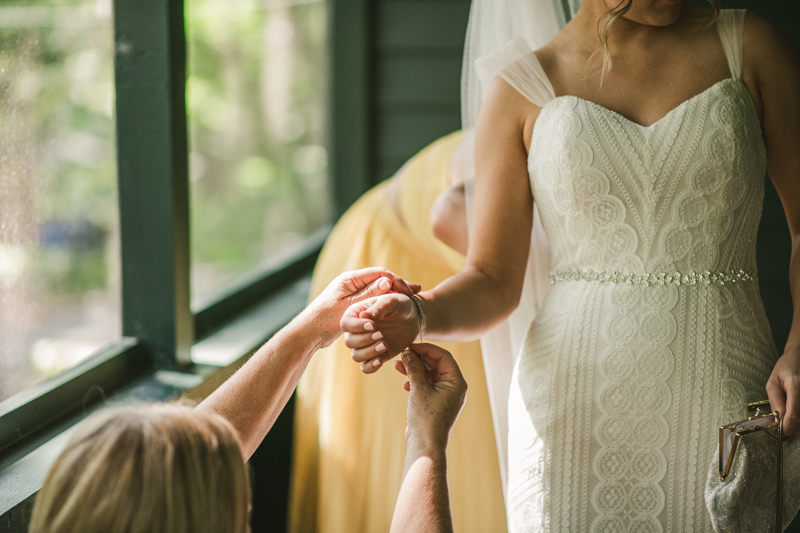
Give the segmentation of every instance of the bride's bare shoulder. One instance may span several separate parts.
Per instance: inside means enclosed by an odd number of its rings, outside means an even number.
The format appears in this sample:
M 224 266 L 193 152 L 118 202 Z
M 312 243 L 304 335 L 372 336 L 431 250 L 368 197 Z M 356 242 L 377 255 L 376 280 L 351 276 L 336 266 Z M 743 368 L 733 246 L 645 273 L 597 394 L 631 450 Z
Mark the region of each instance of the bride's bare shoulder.
M 583 79 L 590 59 L 597 50 L 586 45 L 587 40 L 577 33 L 571 25 L 567 25 L 548 43 L 534 52 L 542 69 L 558 94 L 565 84 L 574 79 Z
M 787 109 L 794 108 L 798 93 L 800 93 L 800 57 L 791 41 L 777 25 L 763 16 L 748 11 L 745 17 L 742 50 L 742 79 L 752 96 L 760 119 L 766 121 L 766 110 Z
M 745 81 L 749 79 L 761 86 L 765 80 L 778 75 L 795 75 L 800 69 L 800 57 L 792 43 L 783 31 L 773 22 L 759 14 L 748 11 L 745 17 L 742 60 L 743 74 Z
M 793 45 L 786 35 L 776 24 L 765 17 L 756 13 L 748 11 L 745 16 L 743 43 L 743 60 L 747 60 L 749 56 L 757 62 L 764 60 L 768 60 L 770 56 L 786 54 L 796 54 Z

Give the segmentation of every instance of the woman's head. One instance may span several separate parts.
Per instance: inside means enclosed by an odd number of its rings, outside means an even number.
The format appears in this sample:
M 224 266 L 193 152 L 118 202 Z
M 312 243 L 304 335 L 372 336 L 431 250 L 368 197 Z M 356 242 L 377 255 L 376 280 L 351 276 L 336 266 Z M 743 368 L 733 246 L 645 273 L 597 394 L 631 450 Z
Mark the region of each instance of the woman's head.
M 35 503 L 30 533 L 55 533 L 124 531 L 128 533 L 245 533 L 248 529 L 248 510 L 250 503 L 250 486 L 240 442 L 230 424 L 220 416 L 175 404 L 156 404 L 133 407 L 107 409 L 92 416 L 82 423 L 51 469 Z

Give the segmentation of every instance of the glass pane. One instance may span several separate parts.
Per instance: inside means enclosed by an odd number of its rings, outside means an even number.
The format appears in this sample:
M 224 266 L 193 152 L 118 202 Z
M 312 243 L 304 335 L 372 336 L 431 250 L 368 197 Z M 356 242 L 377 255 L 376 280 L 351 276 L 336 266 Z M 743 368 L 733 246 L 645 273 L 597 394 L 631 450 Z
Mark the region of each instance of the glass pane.
M 332 210 L 327 178 L 327 153 L 324 140 L 326 89 L 326 10 L 323 0 L 187 0 L 186 16 L 189 45 L 189 74 L 187 84 L 187 102 L 190 124 L 190 154 L 192 257 L 192 298 L 195 309 L 255 268 L 284 261 L 311 233 L 330 223 Z
M 120 337 L 119 266 L 113 103 L 113 30 L 111 0 L 0 0 L 0 401 L 49 376 L 53 376 L 78 363 L 104 345 Z

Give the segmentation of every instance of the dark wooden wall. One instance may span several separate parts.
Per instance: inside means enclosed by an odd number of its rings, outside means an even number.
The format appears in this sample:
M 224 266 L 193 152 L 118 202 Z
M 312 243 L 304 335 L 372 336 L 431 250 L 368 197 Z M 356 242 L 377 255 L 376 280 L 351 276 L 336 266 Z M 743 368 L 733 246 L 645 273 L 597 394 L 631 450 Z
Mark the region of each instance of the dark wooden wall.
M 389 177 L 409 158 L 432 141 L 460 128 L 460 79 L 462 55 L 470 4 L 469 0 L 379 0 L 375 3 L 374 64 L 374 84 L 373 121 L 375 150 L 373 166 L 376 182 Z

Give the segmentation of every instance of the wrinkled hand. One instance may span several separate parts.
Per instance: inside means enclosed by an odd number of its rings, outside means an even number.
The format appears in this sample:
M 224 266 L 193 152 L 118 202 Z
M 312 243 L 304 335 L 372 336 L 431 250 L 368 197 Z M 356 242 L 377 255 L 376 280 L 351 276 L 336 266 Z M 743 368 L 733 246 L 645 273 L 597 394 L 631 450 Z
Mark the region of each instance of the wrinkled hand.
M 341 320 L 340 325 L 345 334 L 345 345 L 351 349 L 353 361 L 360 362 L 362 371 L 368 374 L 376 372 L 384 363 L 397 355 L 418 337 L 420 330 L 420 323 L 415 305 L 409 295 L 393 293 L 383 295 L 360 302 L 348 308 Z
M 466 401 L 467 385 L 453 357 L 448 351 L 431 344 L 413 344 L 403 353 L 402 361 L 395 361 L 395 368 L 410 379 L 404 385 L 405 390 L 410 392 L 407 411 L 406 441 L 441 450 L 445 450 L 452 429 Z M 432 369 L 427 371 L 422 360 Z
M 373 267 L 355 271 L 345 272 L 333 280 L 328 286 L 309 306 L 307 310 L 314 325 L 322 328 L 322 346 L 329 346 L 341 333 L 339 323 L 346 310 L 355 303 L 393 291 L 408 297 L 420 291 L 420 285 L 412 283 L 408 283 L 398 276 L 383 267 Z
M 787 436 L 797 435 L 800 424 L 800 348 L 788 348 L 778 360 L 767 383 L 766 388 L 772 409 L 780 414 L 783 421 L 783 433 Z

